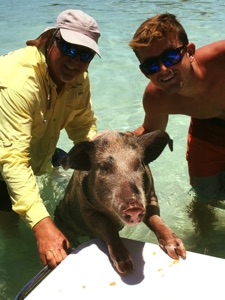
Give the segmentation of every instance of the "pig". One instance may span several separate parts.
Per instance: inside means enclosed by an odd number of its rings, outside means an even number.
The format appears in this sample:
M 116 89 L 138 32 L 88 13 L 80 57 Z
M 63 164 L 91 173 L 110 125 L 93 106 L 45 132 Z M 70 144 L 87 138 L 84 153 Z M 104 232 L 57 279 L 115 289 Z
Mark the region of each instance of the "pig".
M 69 231 L 73 233 L 78 231 L 90 237 L 98 237 L 105 241 L 112 264 L 119 273 L 124 274 L 132 271 L 134 266 L 131 258 L 119 235 L 119 231 L 126 225 L 131 226 L 143 222 L 154 232 L 159 242 L 160 247 L 171 257 L 175 259 L 186 258 L 186 250 L 181 240 L 165 223 L 160 216 L 160 211 L 156 194 L 155 194 L 153 178 L 148 164 L 154 160 L 161 154 L 167 143 L 172 151 L 172 141 L 167 133 L 159 130 L 136 137 L 132 136 L 112 130 L 102 134 L 91 141 L 87 141 L 81 142 L 74 146 L 63 159 L 61 163 L 65 170 L 72 168 L 74 171 L 66 189 L 64 197 L 57 207 L 55 213 L 55 223 L 67 236 Z

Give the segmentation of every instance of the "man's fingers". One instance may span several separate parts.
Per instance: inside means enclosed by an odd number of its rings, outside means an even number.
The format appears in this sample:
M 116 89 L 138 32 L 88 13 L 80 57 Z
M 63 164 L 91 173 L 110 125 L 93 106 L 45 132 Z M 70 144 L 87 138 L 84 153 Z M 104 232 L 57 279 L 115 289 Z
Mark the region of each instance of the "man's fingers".
M 68 254 L 68 252 L 67 252 L 63 249 L 59 249 L 62 259 L 61 260 L 65 259 Z
M 68 255 L 64 249 L 59 249 L 56 251 L 50 250 L 46 250 L 45 254 L 46 262 L 51 269 L 55 268 L 59 263 L 67 257 L 67 255 Z
M 52 250 L 46 250 L 45 254 L 46 260 L 46 262 L 51 269 L 54 269 L 57 265 L 54 254 Z

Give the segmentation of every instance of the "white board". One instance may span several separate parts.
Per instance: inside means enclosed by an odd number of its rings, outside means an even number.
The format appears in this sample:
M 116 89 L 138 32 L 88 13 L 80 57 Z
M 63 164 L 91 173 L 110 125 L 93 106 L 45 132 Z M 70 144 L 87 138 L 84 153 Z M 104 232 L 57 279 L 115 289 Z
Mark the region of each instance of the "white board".
M 122 239 L 130 252 L 134 262 L 135 269 L 132 274 L 124 275 L 120 275 L 114 270 L 108 257 L 105 245 L 100 239 L 95 239 L 83 244 L 75 250 L 34 289 L 26 298 L 26 300 L 54 300 L 61 299 L 65 300 L 78 299 L 78 300 L 95 299 L 99 300 L 106 299 L 122 300 L 124 296 L 128 300 L 134 299 L 136 300 L 140 298 L 158 300 L 191 300 L 225 299 L 225 260 L 191 252 L 187 252 L 187 259 L 178 261 L 170 258 L 162 251 L 158 245 L 125 239 Z

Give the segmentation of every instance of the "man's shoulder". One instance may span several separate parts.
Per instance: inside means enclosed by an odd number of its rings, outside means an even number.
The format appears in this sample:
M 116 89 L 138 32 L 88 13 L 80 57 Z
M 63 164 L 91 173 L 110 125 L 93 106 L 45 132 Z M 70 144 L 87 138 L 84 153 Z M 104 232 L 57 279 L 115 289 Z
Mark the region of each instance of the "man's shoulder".
M 25 47 L 17 49 L 1 56 L 0 57 L 0 62 L 3 63 L 9 63 L 9 62 L 13 63 L 17 63 L 23 61 L 23 60 L 29 62 L 31 58 L 31 60 L 33 60 L 37 57 L 40 57 L 40 51 L 35 47 L 29 46 L 25 46 Z
M 200 56 L 204 55 L 212 57 L 216 57 L 221 54 L 225 54 L 225 40 L 219 40 L 221 41 L 216 41 L 209 44 L 205 45 L 201 47 L 196 50 L 196 54 L 199 56 L 202 55 Z
M 20 90 L 24 85 L 26 81 L 27 83 L 28 78 L 32 79 L 34 82 L 37 75 L 37 73 L 44 72 L 46 68 L 45 60 L 42 53 L 35 47 L 28 46 L 14 51 L 0 57 L 0 82 L 2 86 L 12 87 L 16 90 Z
M 224 40 L 220 40 L 212 42 L 201 47 L 198 49 L 205 48 L 225 48 L 225 38 Z
M 145 89 L 144 96 L 144 98 L 149 99 L 159 99 L 165 96 L 165 98 L 167 94 L 162 90 L 158 88 L 151 82 L 149 82 Z

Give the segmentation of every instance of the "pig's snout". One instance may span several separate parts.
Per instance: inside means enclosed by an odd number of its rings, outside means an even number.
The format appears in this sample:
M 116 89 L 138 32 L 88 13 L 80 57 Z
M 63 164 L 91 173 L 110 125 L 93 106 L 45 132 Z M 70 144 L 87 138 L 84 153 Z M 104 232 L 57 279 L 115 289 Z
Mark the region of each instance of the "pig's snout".
M 136 204 L 130 204 L 128 208 L 124 209 L 122 212 L 122 217 L 124 221 L 127 225 L 134 225 L 139 223 L 143 220 L 145 213 L 145 211 L 144 207 Z

